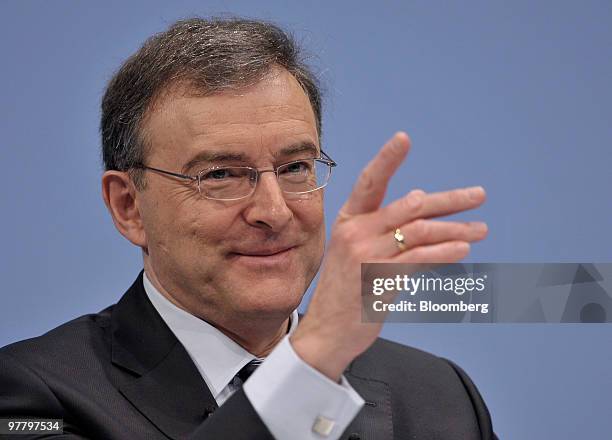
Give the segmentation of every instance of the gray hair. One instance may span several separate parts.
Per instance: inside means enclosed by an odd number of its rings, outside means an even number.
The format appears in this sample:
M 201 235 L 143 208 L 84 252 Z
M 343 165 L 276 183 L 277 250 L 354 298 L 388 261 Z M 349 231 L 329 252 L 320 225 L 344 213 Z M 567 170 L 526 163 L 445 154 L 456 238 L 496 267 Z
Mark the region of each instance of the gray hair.
M 165 31 L 149 38 L 138 51 L 125 61 L 109 82 L 102 100 L 101 133 L 103 162 L 106 170 L 130 171 L 137 188 L 142 190 L 145 184 L 142 170 L 133 168 L 144 163 L 147 143 L 142 130 L 142 125 L 156 98 L 173 85 L 185 82 L 204 95 L 210 95 L 233 89 L 244 87 L 257 83 L 275 66 L 281 66 L 294 76 L 303 89 L 311 104 L 315 117 L 319 136 L 321 136 L 321 94 L 318 79 L 303 61 L 301 52 L 293 37 L 274 24 L 260 21 L 237 18 L 225 19 L 209 19 L 193 18 L 176 22 Z

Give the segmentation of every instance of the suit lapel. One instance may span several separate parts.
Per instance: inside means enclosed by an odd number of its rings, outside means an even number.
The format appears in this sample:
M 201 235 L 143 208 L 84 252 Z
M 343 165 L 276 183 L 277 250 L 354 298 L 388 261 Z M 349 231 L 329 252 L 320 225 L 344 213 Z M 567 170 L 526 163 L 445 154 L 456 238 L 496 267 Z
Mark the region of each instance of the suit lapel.
M 216 403 L 188 354 L 149 301 L 144 290 L 141 274 L 115 307 L 112 317 L 112 363 L 124 370 L 129 370 L 130 374 L 124 374 L 118 385 L 120 391 L 149 421 L 170 438 L 183 438 L 204 421 L 210 408 L 216 408 Z
M 122 298 L 112 312 L 111 332 L 112 362 L 124 372 L 120 377 L 118 387 L 121 393 L 153 424 L 168 437 L 176 439 L 185 437 L 204 421 L 207 416 L 217 407 L 216 402 L 188 354 L 149 301 L 144 290 L 141 272 L 137 279 Z M 367 403 L 346 430 L 343 439 L 352 433 L 359 433 L 361 440 L 393 440 L 393 431 L 390 388 L 385 382 L 352 373 L 350 367 L 345 373 L 346 378 Z

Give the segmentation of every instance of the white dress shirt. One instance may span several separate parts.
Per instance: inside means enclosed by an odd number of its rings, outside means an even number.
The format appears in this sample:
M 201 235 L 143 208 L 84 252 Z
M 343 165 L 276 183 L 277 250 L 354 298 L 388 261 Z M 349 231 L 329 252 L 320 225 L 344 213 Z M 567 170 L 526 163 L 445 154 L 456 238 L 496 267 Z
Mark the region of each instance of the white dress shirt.
M 333 440 L 338 439 L 365 403 L 343 376 L 339 385 L 304 362 L 295 352 L 290 344 L 289 337 L 298 326 L 298 312 L 291 313 L 289 331 L 244 385 L 244 392 L 265 425 L 277 440 Z M 144 273 L 143 280 L 145 290 L 150 301 L 170 329 L 185 348 L 219 406 L 223 404 L 240 386 L 240 380 L 234 377 L 248 363 L 256 357 L 213 326 L 176 306 L 159 292 Z

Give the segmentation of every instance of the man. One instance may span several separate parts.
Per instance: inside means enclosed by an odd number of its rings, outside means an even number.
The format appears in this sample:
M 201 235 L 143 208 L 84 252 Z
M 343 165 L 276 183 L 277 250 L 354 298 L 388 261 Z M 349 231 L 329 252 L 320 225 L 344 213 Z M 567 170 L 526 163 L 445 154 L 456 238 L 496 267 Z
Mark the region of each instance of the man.
M 181 20 L 150 40 L 121 67 L 109 84 L 102 103 L 102 144 L 106 171 L 102 178 L 102 195 L 118 232 L 142 250 L 144 270 L 118 303 L 99 313 L 78 318 L 42 336 L 5 347 L 0 353 L 0 418 L 38 417 L 64 419 L 64 438 L 188 439 L 493 439 L 489 414 L 475 386 L 457 366 L 431 355 L 377 338 L 382 324 L 361 323 L 360 263 L 367 261 L 421 263 L 458 261 L 467 255 L 470 243 L 486 237 L 484 223 L 441 222 L 434 218 L 478 207 L 486 198 L 481 187 L 431 194 L 416 190 L 382 208 L 386 184 L 408 152 L 410 141 L 406 134 L 397 132 L 363 171 L 333 227 L 321 276 L 306 315 L 300 318 L 295 311 L 323 260 L 324 242 L 323 190 L 336 163 L 321 150 L 321 104 L 315 76 L 300 62 L 297 46 L 276 26 L 251 20 Z

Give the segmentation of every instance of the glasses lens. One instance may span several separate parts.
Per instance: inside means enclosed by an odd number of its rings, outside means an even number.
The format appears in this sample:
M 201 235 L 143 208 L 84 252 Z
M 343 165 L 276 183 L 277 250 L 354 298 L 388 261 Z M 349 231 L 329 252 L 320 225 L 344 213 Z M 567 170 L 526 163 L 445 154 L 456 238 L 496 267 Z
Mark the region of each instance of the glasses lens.
M 279 184 L 282 190 L 289 193 L 303 193 L 313 191 L 323 187 L 327 184 L 331 171 L 331 167 L 325 162 L 314 159 L 298 161 L 283 165 L 278 168 L 278 176 Z
M 226 200 L 238 199 L 249 196 L 255 187 L 257 176 L 257 172 L 251 168 L 243 167 L 220 167 L 211 170 L 207 170 L 199 174 L 199 182 L 200 190 L 206 197 L 215 199 Z

